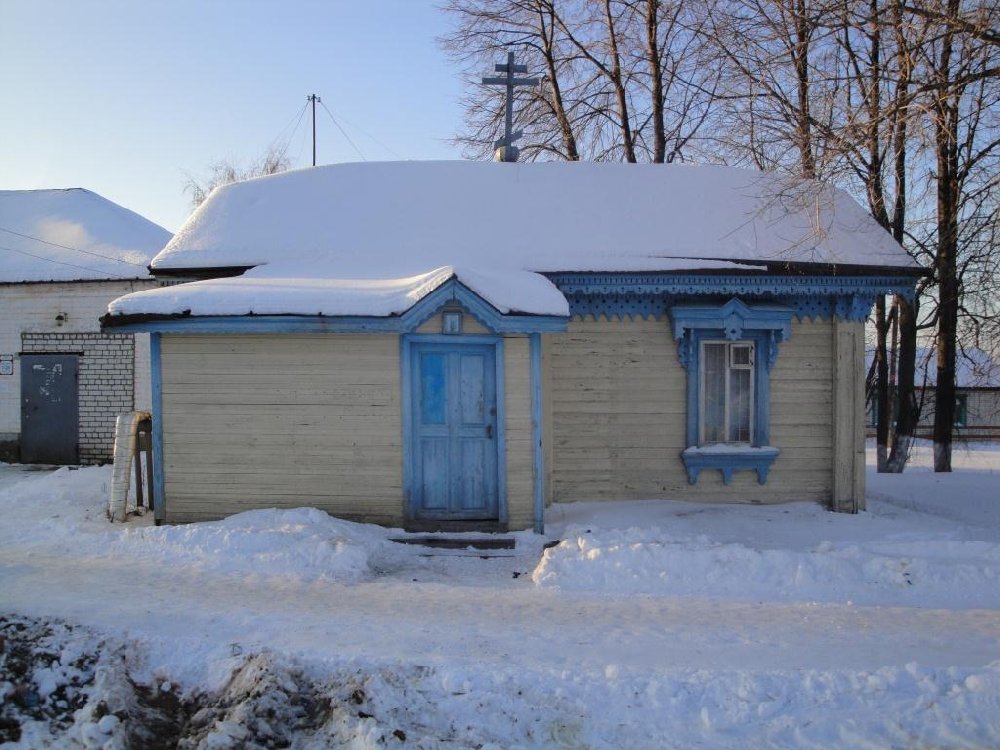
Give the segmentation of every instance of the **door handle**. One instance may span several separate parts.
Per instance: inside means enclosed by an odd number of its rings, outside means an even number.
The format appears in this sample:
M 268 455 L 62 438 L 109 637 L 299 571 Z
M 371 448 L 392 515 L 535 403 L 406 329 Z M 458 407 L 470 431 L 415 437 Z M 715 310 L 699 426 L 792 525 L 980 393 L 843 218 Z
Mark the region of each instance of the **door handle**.
M 486 435 L 487 439 L 492 439 L 493 437 L 493 425 L 491 424 L 487 424 L 486 427 Z

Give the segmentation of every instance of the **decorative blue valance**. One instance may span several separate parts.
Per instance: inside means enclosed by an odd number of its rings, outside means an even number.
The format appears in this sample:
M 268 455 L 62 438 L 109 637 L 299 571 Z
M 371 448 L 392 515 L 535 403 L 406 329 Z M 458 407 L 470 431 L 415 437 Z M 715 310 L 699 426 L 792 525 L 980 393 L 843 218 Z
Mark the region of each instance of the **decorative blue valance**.
M 781 305 L 748 305 L 738 299 L 734 298 L 722 305 L 678 305 L 670 308 L 669 313 L 672 323 L 673 337 L 677 343 L 679 361 L 688 370 L 696 355 L 694 349 L 700 337 L 694 332 L 709 332 L 730 341 L 751 338 L 757 342 L 768 372 L 777 358 L 778 344 L 790 337 L 792 309 Z
M 811 318 L 865 321 L 878 295 L 898 294 L 912 301 L 915 279 L 911 276 L 857 276 L 783 275 L 760 272 L 744 274 L 663 273 L 554 273 L 545 275 L 566 295 L 572 315 L 614 318 L 661 318 L 674 306 L 698 297 L 737 297 L 785 306 L 792 309 L 798 319 Z

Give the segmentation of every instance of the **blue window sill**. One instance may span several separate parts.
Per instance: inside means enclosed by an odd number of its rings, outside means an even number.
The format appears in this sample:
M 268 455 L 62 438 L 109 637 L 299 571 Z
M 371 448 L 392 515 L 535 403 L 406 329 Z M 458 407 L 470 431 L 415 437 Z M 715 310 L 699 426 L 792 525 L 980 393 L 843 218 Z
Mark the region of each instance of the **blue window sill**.
M 707 469 L 716 469 L 721 470 L 725 484 L 730 484 L 734 471 L 751 470 L 756 471 L 759 484 L 765 485 L 770 468 L 780 452 L 777 448 L 768 446 L 758 447 L 719 444 L 701 447 L 690 447 L 683 451 L 681 456 L 686 468 L 689 484 L 695 484 L 701 471 Z

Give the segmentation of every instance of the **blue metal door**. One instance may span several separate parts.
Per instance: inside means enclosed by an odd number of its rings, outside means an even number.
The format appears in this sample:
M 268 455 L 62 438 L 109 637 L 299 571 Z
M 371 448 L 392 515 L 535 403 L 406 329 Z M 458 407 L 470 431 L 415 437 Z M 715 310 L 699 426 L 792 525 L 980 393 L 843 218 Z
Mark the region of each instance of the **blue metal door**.
M 413 433 L 410 438 L 413 455 L 412 510 L 415 518 L 421 520 L 498 520 L 498 470 L 496 361 L 494 347 L 489 345 L 414 344 L 411 357 L 413 396 Z
M 78 445 L 78 356 L 74 354 L 22 354 L 21 359 L 21 430 L 20 445 L 21 461 L 25 463 L 76 464 L 79 458 Z

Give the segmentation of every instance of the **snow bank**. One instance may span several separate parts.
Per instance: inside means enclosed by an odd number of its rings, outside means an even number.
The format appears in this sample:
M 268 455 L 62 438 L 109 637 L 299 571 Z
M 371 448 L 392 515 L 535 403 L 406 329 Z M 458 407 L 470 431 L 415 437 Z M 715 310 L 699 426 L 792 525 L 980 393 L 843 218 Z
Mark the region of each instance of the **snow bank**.
M 303 750 L 344 747 L 372 750 L 389 747 L 452 748 L 657 748 L 665 750 L 688 748 L 944 747 L 965 748 L 994 746 L 1000 731 L 996 697 L 1000 692 L 1000 663 L 974 668 L 927 668 L 916 663 L 865 670 L 670 670 L 652 675 L 633 675 L 610 664 L 599 680 L 570 667 L 555 671 L 533 668 L 359 664 L 329 668 L 267 650 L 240 657 L 220 687 L 183 692 L 163 675 L 145 683 L 132 670 L 137 644 L 100 640 L 82 628 L 19 618 L 9 623 L 0 618 L 0 632 L 7 636 L 18 663 L 0 660 L 15 682 L 0 683 L 0 742 L 12 750 L 31 750 L 44 746 L 77 747 L 294 747 Z
M 657 527 L 591 531 L 578 527 L 565 530 L 560 544 L 547 550 L 532 576 L 537 585 L 571 591 L 621 595 L 702 596 L 741 600 L 842 602 L 930 606 L 1000 607 L 1000 545 L 988 542 L 927 540 L 870 542 L 857 544 L 821 541 L 810 551 L 755 548 L 744 544 L 718 541 L 706 536 L 678 538 Z
M 388 543 L 386 529 L 336 519 L 313 507 L 289 510 L 262 509 L 238 514 L 219 521 L 175 526 L 149 527 L 125 530 L 114 543 L 112 553 L 162 559 L 166 564 L 196 571 L 208 571 L 245 576 L 292 576 L 301 581 L 326 580 L 354 582 L 370 573 L 370 554 Z

